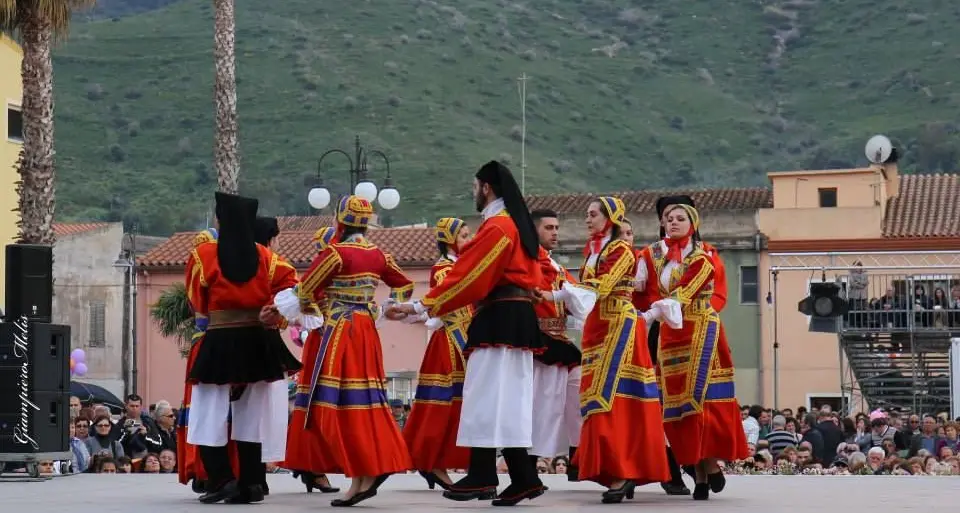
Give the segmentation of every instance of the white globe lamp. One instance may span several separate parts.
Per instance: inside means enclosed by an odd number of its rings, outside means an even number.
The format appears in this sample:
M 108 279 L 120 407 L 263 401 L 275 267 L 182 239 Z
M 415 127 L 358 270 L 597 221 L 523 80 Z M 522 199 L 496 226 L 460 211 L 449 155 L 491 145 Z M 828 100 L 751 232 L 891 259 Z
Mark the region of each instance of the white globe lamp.
M 373 203 L 377 198 L 378 191 L 376 185 L 371 181 L 367 180 L 363 180 L 356 185 L 354 194 Z
M 400 204 L 400 195 L 396 188 L 388 186 L 381 190 L 378 196 L 378 202 L 381 207 L 386 210 L 393 210 Z
M 308 194 L 308 202 L 312 208 L 319 210 L 327 207 L 330 203 L 331 196 L 329 191 L 323 187 L 313 187 Z

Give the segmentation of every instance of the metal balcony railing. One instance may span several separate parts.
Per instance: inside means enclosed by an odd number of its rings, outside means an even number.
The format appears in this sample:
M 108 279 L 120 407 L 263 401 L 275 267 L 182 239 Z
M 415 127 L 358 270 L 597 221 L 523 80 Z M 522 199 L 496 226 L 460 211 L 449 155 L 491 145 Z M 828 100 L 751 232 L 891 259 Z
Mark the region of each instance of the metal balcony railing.
M 844 332 L 882 332 L 897 333 L 924 332 L 929 333 L 938 332 L 946 336 L 958 336 L 960 332 L 960 276 L 955 275 L 905 274 L 879 274 L 855 271 L 845 275 L 838 276 L 843 296 L 848 300 L 849 312 L 840 319 L 840 330 Z

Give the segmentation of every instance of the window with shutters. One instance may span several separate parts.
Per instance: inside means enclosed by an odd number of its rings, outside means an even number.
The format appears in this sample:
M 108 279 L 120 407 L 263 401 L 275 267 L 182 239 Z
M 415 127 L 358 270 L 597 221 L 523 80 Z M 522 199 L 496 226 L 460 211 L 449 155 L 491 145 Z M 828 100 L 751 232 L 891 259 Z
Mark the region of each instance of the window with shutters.
M 759 300 L 759 295 L 758 270 L 757 266 L 740 266 L 740 304 L 757 304 Z
M 88 324 L 89 326 L 89 347 L 105 347 L 105 303 L 102 301 L 90 301 L 89 306 Z

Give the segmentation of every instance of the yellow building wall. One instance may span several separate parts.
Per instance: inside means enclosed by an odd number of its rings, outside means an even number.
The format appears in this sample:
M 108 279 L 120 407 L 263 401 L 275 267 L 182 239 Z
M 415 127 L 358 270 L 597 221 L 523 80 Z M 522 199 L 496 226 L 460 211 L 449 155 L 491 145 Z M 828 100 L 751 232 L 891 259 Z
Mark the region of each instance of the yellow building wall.
M 5 271 L 5 246 L 15 241 L 17 234 L 18 213 L 14 211 L 18 203 L 16 184 L 18 177 L 15 168 L 21 147 L 21 142 L 8 139 L 8 110 L 12 108 L 19 109 L 22 99 L 22 88 L 21 71 L 22 51 L 17 43 L 5 35 L 0 34 L 0 306 L 4 300 Z

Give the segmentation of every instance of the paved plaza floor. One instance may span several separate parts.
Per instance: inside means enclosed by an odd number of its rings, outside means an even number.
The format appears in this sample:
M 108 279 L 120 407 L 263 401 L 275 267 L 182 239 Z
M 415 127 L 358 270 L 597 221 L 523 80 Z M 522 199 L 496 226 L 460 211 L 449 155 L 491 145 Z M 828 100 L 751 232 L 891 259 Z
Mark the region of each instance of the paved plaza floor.
M 927 511 L 944 505 L 960 503 L 960 477 L 825 476 L 729 476 L 725 492 L 712 496 L 707 504 L 692 501 L 690 497 L 668 497 L 656 484 L 638 488 L 635 499 L 619 505 L 600 504 L 600 487 L 590 483 L 568 483 L 564 476 L 549 475 L 543 480 L 551 488 L 545 495 L 515 507 L 527 511 L 589 513 L 625 508 L 655 512 L 706 511 L 710 513 L 784 512 L 863 511 Z M 3 511 L 15 512 L 130 513 L 210 512 L 212 507 L 221 511 L 227 508 L 256 509 L 273 513 L 314 512 L 321 509 L 333 509 L 329 502 L 339 494 L 306 493 L 303 487 L 289 475 L 269 475 L 271 495 L 261 504 L 236 506 L 200 504 L 188 487 L 179 485 L 173 475 L 85 475 L 52 478 L 41 482 L 0 482 L 0 502 Z M 457 503 L 442 498 L 440 489 L 429 491 L 422 479 L 415 474 L 390 477 L 377 496 L 353 508 L 396 512 L 471 511 L 492 509 L 488 502 Z M 341 476 L 331 476 L 335 485 L 346 489 L 347 481 Z

